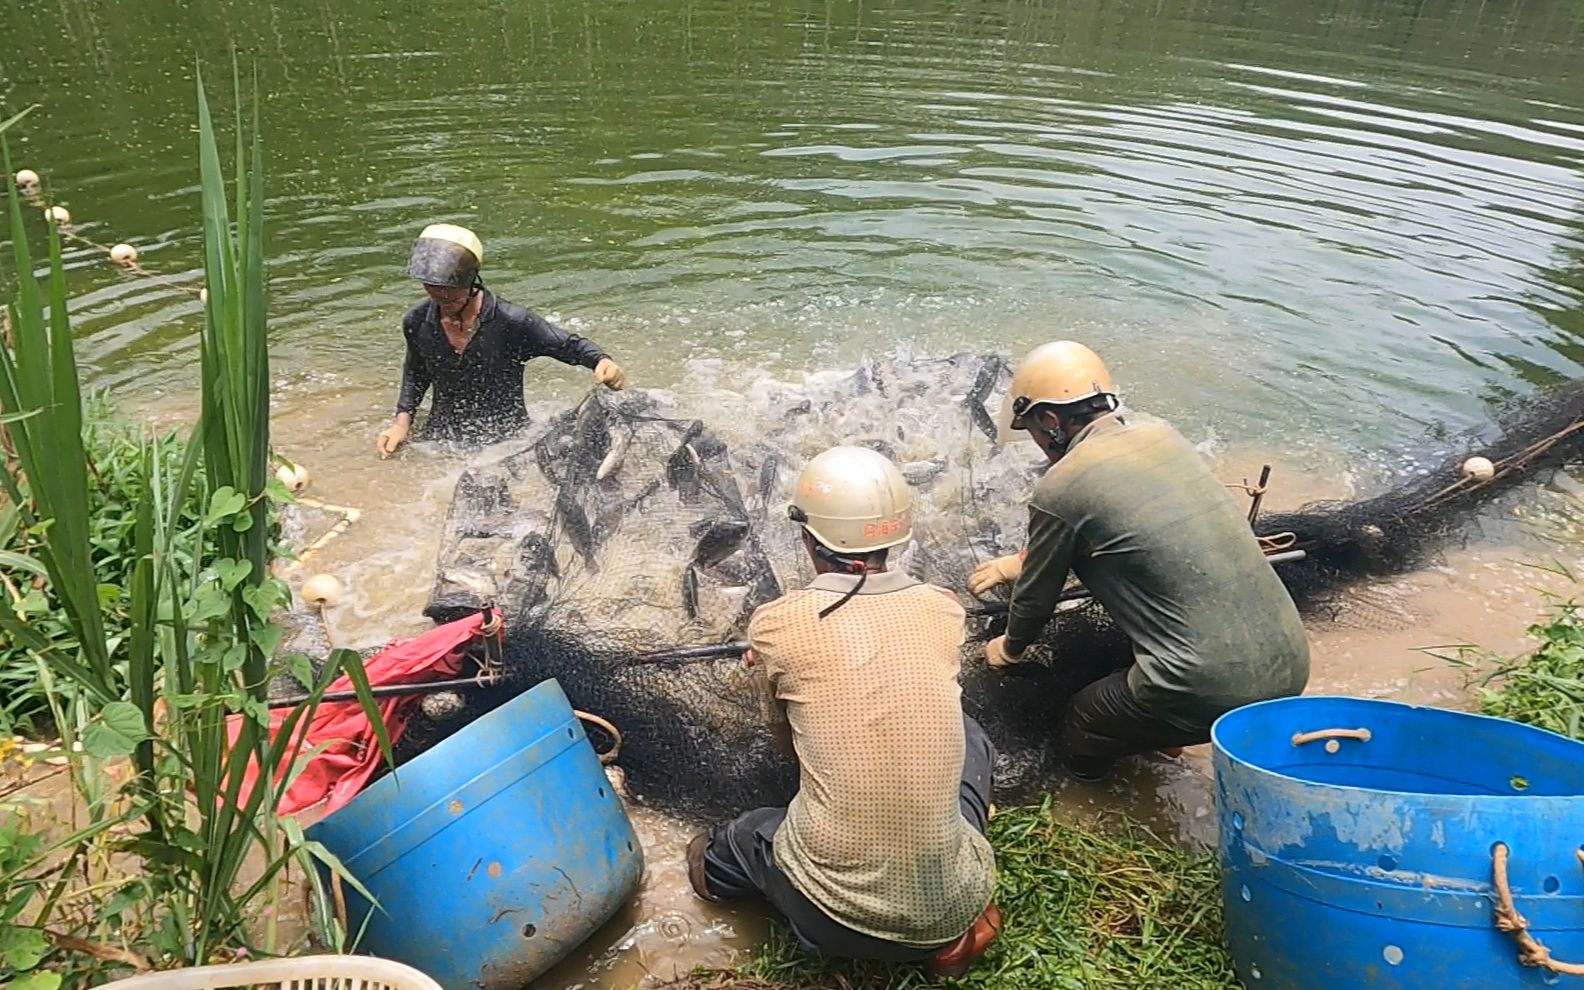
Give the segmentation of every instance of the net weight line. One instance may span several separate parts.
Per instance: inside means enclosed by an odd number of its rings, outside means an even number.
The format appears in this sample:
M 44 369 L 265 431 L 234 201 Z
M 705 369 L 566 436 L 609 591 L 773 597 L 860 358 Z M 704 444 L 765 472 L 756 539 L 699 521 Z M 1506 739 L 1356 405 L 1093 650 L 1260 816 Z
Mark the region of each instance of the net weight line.
M 630 662 L 634 665 L 677 666 L 698 661 L 728 658 L 741 655 L 747 651 L 749 644 L 744 641 L 735 641 L 716 645 L 657 651 L 635 655 Z M 1008 603 L 993 603 L 967 608 L 966 613 L 971 617 L 996 616 L 1006 614 Z M 1302 560 L 1307 556 L 1304 550 L 1290 550 L 1268 555 L 1264 558 L 1271 565 Z M 1094 594 L 1086 588 L 1079 587 L 1063 593 L 1058 599 L 1059 603 L 1091 600 Z

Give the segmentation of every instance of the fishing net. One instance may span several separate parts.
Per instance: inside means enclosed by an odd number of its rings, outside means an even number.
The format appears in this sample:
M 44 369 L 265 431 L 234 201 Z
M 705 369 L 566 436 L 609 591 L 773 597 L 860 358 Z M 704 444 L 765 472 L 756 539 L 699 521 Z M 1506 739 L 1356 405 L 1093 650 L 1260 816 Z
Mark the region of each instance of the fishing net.
M 789 799 L 797 784 L 796 766 L 772 750 L 756 688 L 737 657 L 686 660 L 649 654 L 740 641 L 755 607 L 811 580 L 814 575 L 784 510 L 797 472 L 808 458 L 835 443 L 865 443 L 895 460 L 916 489 L 914 540 L 893 551 L 890 566 L 944 587 L 962 589 L 976 563 L 1022 545 L 1028 491 L 1046 464 L 1031 444 L 995 445 L 991 409 L 1009 371 L 1004 360 L 992 354 L 928 360 L 899 358 L 795 384 L 764 380 L 741 392 L 722 389 L 707 422 L 681 413 L 666 392 L 595 392 L 511 452 L 471 466 L 460 478 L 444 531 L 428 616 L 444 622 L 495 602 L 508 620 L 505 681 L 494 688 L 427 700 L 398 754 L 407 758 L 543 678 L 556 677 L 577 708 L 608 718 L 623 734 L 619 762 L 633 797 L 685 818 L 714 817 Z M 1498 468 L 1488 483 L 1464 481 L 1457 470 L 1466 452 L 1378 497 L 1264 516 L 1256 526 L 1272 550 L 1303 549 L 1307 557 L 1278 567 L 1302 609 L 1324 608 L 1347 581 L 1417 566 L 1455 531 L 1462 516 L 1505 486 L 1573 453 L 1584 432 L 1584 382 L 1548 394 L 1479 448 Z M 1046 787 L 1057 776 L 1056 732 L 1066 700 L 1089 680 L 1131 661 L 1129 645 L 1097 604 L 1066 602 L 1047 628 L 1037 662 L 1004 674 L 988 671 L 970 646 L 963 672 L 964 708 L 985 726 L 999 750 L 995 785 L 1006 800 Z M 973 645 L 1000 631 L 1005 605 L 967 601 Z M 592 729 L 597 746 L 612 743 Z

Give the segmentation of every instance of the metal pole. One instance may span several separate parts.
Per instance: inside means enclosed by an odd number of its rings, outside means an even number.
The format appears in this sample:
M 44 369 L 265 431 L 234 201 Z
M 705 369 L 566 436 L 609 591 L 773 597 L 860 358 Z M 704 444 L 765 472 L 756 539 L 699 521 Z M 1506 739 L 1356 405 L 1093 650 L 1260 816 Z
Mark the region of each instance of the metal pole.
M 446 690 L 489 687 L 496 685 L 499 681 L 481 681 L 472 677 L 466 678 L 426 682 L 414 684 L 402 684 L 371 687 L 369 693 L 375 698 L 395 697 L 405 695 L 434 693 Z M 311 695 L 300 695 L 268 702 L 267 707 L 271 709 L 292 708 L 310 701 Z M 318 699 L 320 703 L 334 703 L 357 700 L 359 696 L 356 691 L 342 691 L 323 694 Z
M 748 648 L 748 643 L 742 640 L 709 646 L 668 650 L 639 654 L 632 658 L 634 664 L 667 664 L 709 659 L 716 659 L 742 655 Z

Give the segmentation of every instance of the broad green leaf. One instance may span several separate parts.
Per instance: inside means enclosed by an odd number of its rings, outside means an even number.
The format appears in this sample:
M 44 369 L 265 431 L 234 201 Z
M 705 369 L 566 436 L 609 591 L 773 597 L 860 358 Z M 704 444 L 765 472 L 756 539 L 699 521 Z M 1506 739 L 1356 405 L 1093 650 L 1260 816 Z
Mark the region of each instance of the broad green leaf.
M 216 584 L 207 584 L 199 588 L 188 618 L 193 624 L 200 624 L 212 619 L 226 615 L 230 611 L 231 600 Z
M 243 600 L 258 618 L 267 621 L 277 607 L 286 600 L 288 592 L 284 584 L 271 578 L 257 586 L 243 589 L 242 594 Z
M 306 686 L 314 683 L 314 675 L 311 663 L 307 655 L 299 652 L 291 654 L 285 658 L 286 669 L 297 681 Z
M 241 668 L 248 657 L 248 650 L 246 644 L 233 644 L 225 648 L 221 657 L 221 668 L 227 673 L 231 673 Z
M 266 656 L 273 656 L 278 647 L 282 637 L 282 631 L 280 627 L 275 625 L 264 625 L 250 630 L 250 636 L 252 640 Z
M 59 990 L 62 984 L 62 975 L 53 971 L 43 970 L 29 973 L 11 982 L 9 990 Z
M 252 562 L 248 560 L 221 560 L 214 565 L 216 573 L 221 583 L 221 587 L 228 593 L 244 581 L 252 571 Z
M 130 754 L 138 744 L 148 738 L 146 723 L 142 712 L 129 702 L 111 702 L 104 707 L 99 721 L 89 727 L 83 734 L 83 745 L 86 752 L 98 759 L 106 759 Z
M 121 887 L 98 911 L 99 919 L 113 920 L 130 908 L 142 902 L 150 896 L 149 888 L 144 880 L 137 879 Z
M 246 504 L 245 496 L 230 486 L 221 486 L 211 496 L 208 513 L 205 520 L 207 525 L 215 525 L 231 517 L 242 510 Z
M 6 926 L 0 929 L 0 961 L 10 968 L 24 972 L 37 966 L 48 952 L 51 944 L 39 929 L 19 926 Z
M 174 866 L 190 871 L 196 875 L 201 875 L 206 865 L 204 857 L 182 848 L 177 844 L 144 838 L 138 838 L 116 843 L 117 849 L 140 857 L 163 866 Z

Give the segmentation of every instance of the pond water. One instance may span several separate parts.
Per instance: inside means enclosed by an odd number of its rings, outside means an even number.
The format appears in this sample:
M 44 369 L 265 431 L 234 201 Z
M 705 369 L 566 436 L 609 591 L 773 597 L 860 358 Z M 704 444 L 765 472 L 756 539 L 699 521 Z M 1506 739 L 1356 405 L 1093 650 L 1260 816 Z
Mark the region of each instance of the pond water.
M 347 426 L 370 430 L 392 403 L 400 314 L 415 296 L 401 269 L 412 238 L 431 219 L 470 223 L 487 243 L 486 280 L 507 297 L 559 317 L 621 356 L 639 384 L 686 384 L 697 361 L 720 361 L 739 376 L 837 363 L 888 349 L 1022 348 L 1060 334 L 1082 336 L 1112 360 L 1131 400 L 1197 431 L 1249 437 L 1295 452 L 1314 442 L 1373 452 L 1400 446 L 1430 423 L 1477 424 L 1494 396 L 1577 372 L 1584 318 L 1584 9 L 1571 2 L 980 2 L 459 2 L 452 0 L 286 0 L 265 5 L 63 0 L 8 9 L 0 108 L 42 104 L 13 142 L 16 161 L 39 170 L 89 238 L 137 243 L 147 266 L 190 284 L 198 278 L 192 75 L 201 62 L 216 100 L 229 103 L 229 47 L 258 78 L 269 167 L 273 349 L 282 393 L 362 395 Z M 184 392 L 190 386 L 198 305 L 190 294 L 151 280 L 128 279 L 85 252 L 71 284 L 87 358 L 99 381 L 135 395 Z M 569 395 L 582 378 L 550 368 L 533 375 L 533 387 Z
M 1020 350 L 1056 336 L 1079 336 L 1107 356 L 1130 404 L 1167 418 L 1240 469 L 1274 460 L 1288 497 L 1371 488 L 1428 434 L 1482 427 L 1501 400 L 1580 373 L 1584 357 L 1584 7 L 1577 2 L 1020 0 L 678 0 L 665 4 L 579 0 L 277 0 L 267 5 L 158 0 L 9 4 L 0 50 L 0 119 L 34 102 L 41 108 L 11 133 L 14 164 L 36 169 L 90 241 L 135 243 L 154 279 L 120 273 L 94 248 L 70 244 L 70 295 L 86 368 L 129 412 L 179 419 L 194 407 L 200 254 L 193 117 L 195 65 L 229 121 L 231 48 L 257 83 L 266 148 L 276 444 L 315 469 L 317 496 L 362 509 L 364 518 L 317 559 L 347 579 L 353 597 L 331 618 L 338 637 L 360 643 L 417 630 L 456 463 L 421 451 L 380 463 L 371 446 L 394 401 L 401 314 L 418 296 L 401 272 L 412 238 L 431 220 L 467 223 L 486 243 L 485 280 L 497 291 L 597 340 L 625 364 L 632 384 L 669 388 L 704 412 L 711 394 L 896 351 Z M 688 960 L 715 959 L 759 930 L 755 919 L 705 912 L 687 898 L 673 857 L 687 836 L 646 819 L 653 865 L 647 902 L 550 983 L 610 983 Z M 1401 655 L 1432 642 L 1397 625 L 1382 644 L 1348 631 L 1316 650 L 1320 681 L 1358 693 L 1396 693 L 1423 663 Z M 1113 801 L 1202 839 L 1207 792 L 1191 763 L 1185 771 L 1150 771 Z M 540 413 L 578 397 L 586 374 L 551 365 L 531 368 L 528 386 Z M 1465 601 L 1490 584 L 1473 577 L 1455 587 Z

